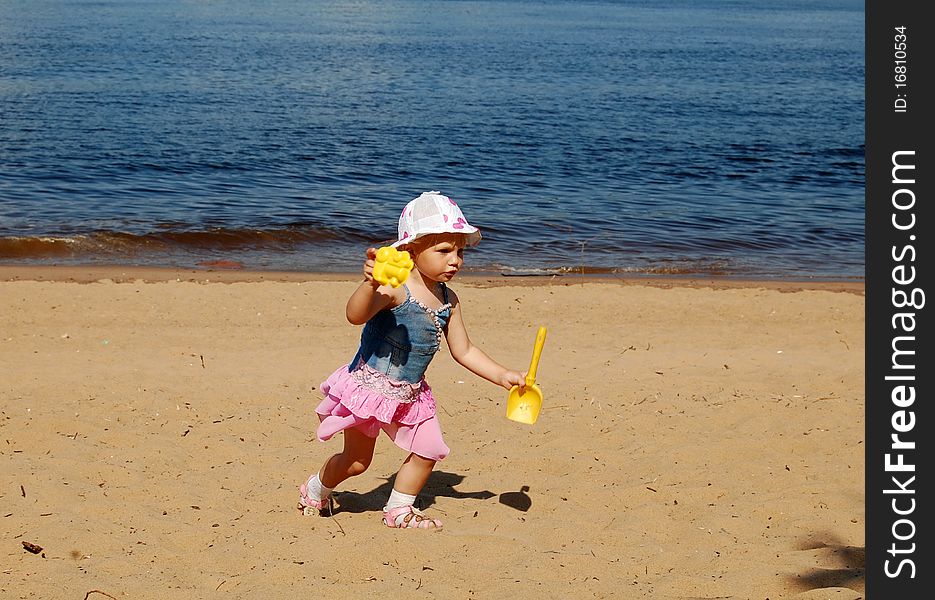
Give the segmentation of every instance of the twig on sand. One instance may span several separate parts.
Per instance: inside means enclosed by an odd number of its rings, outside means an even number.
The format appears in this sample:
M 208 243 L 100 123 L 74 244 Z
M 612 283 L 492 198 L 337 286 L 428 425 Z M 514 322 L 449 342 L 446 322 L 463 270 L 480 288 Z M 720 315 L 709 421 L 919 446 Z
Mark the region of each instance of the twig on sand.
M 29 552 L 33 554 L 38 554 L 42 552 L 43 548 L 38 545 L 28 541 L 22 541 L 23 548 Z
M 87 592 L 85 597 L 84 600 L 88 599 L 90 595 L 95 593 L 103 595 L 113 599 L 113 600 L 117 600 L 115 597 L 107 593 L 100 590 L 91 590 Z
M 334 512 L 328 511 L 331 512 L 330 517 L 337 525 L 341 533 L 346 536 L 346 534 L 342 527 L 335 517 L 334 517 L 333 513 Z

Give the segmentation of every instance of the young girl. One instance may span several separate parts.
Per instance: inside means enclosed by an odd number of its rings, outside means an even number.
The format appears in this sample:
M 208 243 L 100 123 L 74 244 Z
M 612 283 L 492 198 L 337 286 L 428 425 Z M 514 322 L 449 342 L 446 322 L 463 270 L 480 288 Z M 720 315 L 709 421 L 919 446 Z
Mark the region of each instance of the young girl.
M 463 366 L 482 377 L 509 390 L 513 385 L 525 386 L 524 374 L 501 366 L 470 341 L 462 319 L 462 308 L 457 295 L 446 286 L 462 266 L 464 248 L 479 243 L 480 231 L 468 223 L 459 207 L 450 199 L 436 191 L 424 193 L 407 204 L 399 218 L 398 239 L 392 246 L 410 251 L 415 265 L 405 285 L 395 288 L 381 285 L 372 278 L 376 249 L 368 248 L 363 281 L 347 302 L 346 317 L 354 325 L 364 324 L 359 349 L 350 363 L 337 369 L 320 387 L 325 397 L 316 410 L 321 422 L 316 433 L 319 440 L 326 441 L 340 431 L 344 434 L 343 452 L 333 455 L 300 488 L 299 508 L 306 514 L 319 513 L 329 505 L 330 492 L 345 479 L 363 473 L 370 466 L 377 437 L 382 429 L 396 445 L 409 453 L 398 471 L 390 497 L 383 511 L 383 522 L 390 528 L 441 529 L 441 521 L 429 518 L 412 506 L 436 463 L 449 455 L 436 413 L 436 402 L 423 376 L 444 335 L 452 356 Z

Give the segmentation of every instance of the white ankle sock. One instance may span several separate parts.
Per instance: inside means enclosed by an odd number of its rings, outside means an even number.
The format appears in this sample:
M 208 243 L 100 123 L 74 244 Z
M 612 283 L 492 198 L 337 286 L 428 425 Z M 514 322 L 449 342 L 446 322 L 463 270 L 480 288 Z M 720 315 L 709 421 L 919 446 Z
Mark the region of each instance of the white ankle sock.
M 320 500 L 327 498 L 332 493 L 333 489 L 324 486 L 321 482 L 317 473 L 308 479 L 306 486 L 306 492 L 309 498 Z
M 383 510 L 385 512 L 397 507 L 413 505 L 417 496 L 414 495 L 409 495 L 401 493 L 394 489 L 393 489 L 386 505 Z

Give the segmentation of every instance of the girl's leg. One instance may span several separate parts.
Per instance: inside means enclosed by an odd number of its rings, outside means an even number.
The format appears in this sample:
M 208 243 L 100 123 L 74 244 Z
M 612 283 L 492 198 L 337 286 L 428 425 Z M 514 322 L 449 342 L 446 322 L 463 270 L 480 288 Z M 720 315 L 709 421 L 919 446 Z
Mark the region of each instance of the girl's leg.
M 425 458 L 411 452 L 399 469 L 394 484 L 394 490 L 407 495 L 417 496 L 427 481 L 436 463 L 436 461 Z
M 299 487 L 299 499 L 298 508 L 305 514 L 321 514 L 322 510 L 331 507 L 329 498 L 333 488 L 348 478 L 363 473 L 369 466 L 372 460 L 376 438 L 371 438 L 356 429 L 348 429 L 344 432 L 344 448 L 342 453 L 331 456 L 324 464 L 322 468 Z
M 330 457 L 319 471 L 318 476 L 323 486 L 332 489 L 348 478 L 361 474 L 368 468 L 372 461 L 376 439 L 367 436 L 354 428 L 343 430 L 344 442 L 343 451 Z
M 403 528 L 439 529 L 443 526 L 440 520 L 427 518 L 413 507 L 416 497 L 424 486 L 436 462 L 411 452 L 400 468 L 395 479 L 393 490 L 384 509 L 384 523 L 390 527 Z

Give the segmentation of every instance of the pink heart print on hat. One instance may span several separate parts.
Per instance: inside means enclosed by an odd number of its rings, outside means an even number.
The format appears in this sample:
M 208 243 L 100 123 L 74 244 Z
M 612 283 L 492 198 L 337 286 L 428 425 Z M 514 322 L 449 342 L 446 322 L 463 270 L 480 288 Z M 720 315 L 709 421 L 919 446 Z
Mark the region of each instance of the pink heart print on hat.
M 476 245 L 481 239 L 480 231 L 469 223 L 460 208 L 455 201 L 437 191 L 429 191 L 422 194 L 408 203 L 402 211 L 399 218 L 397 241 L 391 245 L 395 247 L 410 243 L 426 235 L 445 233 L 467 234 L 466 245 L 471 246 Z

